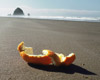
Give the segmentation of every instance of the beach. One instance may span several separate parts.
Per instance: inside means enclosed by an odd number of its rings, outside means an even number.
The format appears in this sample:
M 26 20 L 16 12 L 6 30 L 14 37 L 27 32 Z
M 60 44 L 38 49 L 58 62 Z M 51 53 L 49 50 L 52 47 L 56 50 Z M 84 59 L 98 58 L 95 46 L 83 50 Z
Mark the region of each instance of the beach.
M 100 78 L 100 32 L 100 22 L 91 22 L 73 21 L 53 20 L 34 19 L 14 18 L 5 18 L 1 17 L 0 20 L 0 80 L 99 80 Z M 42 50 L 44 49 L 48 49 L 58 53 L 62 53 L 67 56 L 69 54 L 73 52 L 76 56 L 76 60 L 73 63 L 73 64 L 67 67 L 65 66 L 56 67 L 54 66 L 47 66 L 31 64 L 26 63 L 20 56 L 18 50 L 17 52 L 17 48 L 18 44 L 22 41 L 24 41 L 26 46 L 32 47 L 34 52 L 34 54 L 42 54 Z

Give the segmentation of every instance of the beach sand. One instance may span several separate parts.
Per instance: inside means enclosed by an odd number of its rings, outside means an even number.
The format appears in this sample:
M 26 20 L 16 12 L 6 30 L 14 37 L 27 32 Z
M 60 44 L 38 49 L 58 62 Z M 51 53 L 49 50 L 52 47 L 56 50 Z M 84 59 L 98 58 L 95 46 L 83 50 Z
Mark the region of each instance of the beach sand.
M 32 19 L 12 18 L 0 18 L 0 80 L 99 80 L 100 78 L 100 23 L 92 22 L 84 22 L 72 21 L 48 20 Z M 26 63 L 20 56 L 17 50 L 17 45 L 22 41 L 24 41 L 26 45 L 26 46 L 33 47 L 34 53 L 35 54 L 41 54 L 43 49 L 49 49 L 55 52 L 62 53 L 67 56 L 69 54 L 73 52 L 75 53 L 76 57 L 76 59 L 73 64 L 67 67 L 65 66 L 58 67 L 50 66 L 46 66 L 30 64 Z

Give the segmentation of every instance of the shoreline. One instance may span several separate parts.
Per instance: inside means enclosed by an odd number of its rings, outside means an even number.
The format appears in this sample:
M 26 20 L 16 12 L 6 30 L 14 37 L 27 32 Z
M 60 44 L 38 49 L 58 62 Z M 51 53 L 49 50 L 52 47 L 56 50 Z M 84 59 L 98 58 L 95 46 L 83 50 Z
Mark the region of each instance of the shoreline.
M 60 21 L 71 21 L 75 22 L 73 21 L 78 22 L 98 22 L 99 24 L 100 20 L 83 20 L 79 19 L 81 20 L 75 19 L 77 20 L 73 19 L 61 19 L 57 18 L 59 19 L 53 18 L 40 18 L 42 17 L 38 18 L 40 17 L 35 17 L 25 16 L 19 17 L 21 16 L 0 16 L 2 18 L 13 18 L 26 19 L 34 19 L 47 20 L 52 20 L 57 21 L 55 20 Z

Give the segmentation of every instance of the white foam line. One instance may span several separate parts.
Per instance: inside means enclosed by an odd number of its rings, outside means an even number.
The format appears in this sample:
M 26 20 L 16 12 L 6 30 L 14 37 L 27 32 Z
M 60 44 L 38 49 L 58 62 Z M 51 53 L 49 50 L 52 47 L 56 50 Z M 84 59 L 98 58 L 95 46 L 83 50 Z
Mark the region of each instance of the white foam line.
M 57 20 L 65 20 L 78 21 L 87 21 L 100 22 L 100 17 L 72 17 L 58 16 L 5 16 L 7 17 L 11 17 L 24 18 L 28 18 L 35 19 L 33 18 L 38 19 L 44 19 Z M 4 17 L 4 16 L 3 15 L 3 17 Z

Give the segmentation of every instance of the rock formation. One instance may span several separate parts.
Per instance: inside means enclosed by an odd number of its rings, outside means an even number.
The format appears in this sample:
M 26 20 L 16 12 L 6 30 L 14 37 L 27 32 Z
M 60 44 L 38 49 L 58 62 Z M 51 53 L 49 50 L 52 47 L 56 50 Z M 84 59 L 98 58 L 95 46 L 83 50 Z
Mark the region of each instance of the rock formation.
M 21 16 L 19 15 L 23 16 L 24 14 L 23 10 L 22 9 L 18 7 L 19 8 L 16 8 L 13 14 L 14 15 L 18 15 Z

